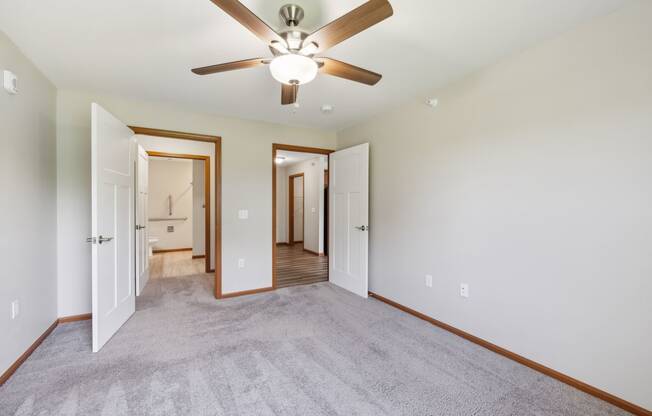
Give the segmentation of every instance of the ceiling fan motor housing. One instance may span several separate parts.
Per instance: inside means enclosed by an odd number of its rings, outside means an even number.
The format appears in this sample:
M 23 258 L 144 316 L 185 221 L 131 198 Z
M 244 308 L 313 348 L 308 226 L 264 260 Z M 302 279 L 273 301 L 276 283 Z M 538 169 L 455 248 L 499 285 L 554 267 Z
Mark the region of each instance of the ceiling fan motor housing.
M 295 27 L 299 25 L 301 21 L 304 17 L 304 10 L 300 6 L 293 4 L 287 4 L 280 8 L 279 12 L 281 17 L 286 25 L 290 27 Z

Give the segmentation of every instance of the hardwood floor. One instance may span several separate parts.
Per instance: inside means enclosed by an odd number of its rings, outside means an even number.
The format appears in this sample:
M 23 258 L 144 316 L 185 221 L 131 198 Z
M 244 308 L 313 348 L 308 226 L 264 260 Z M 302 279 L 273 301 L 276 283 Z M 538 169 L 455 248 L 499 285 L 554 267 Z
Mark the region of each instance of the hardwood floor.
M 303 244 L 298 243 L 292 246 L 284 245 L 277 246 L 276 255 L 276 265 L 277 287 L 279 288 L 328 281 L 328 258 L 324 256 L 318 256 L 303 250 Z
M 185 276 L 196 275 L 205 273 L 205 258 L 192 259 L 192 251 L 187 251 L 160 253 L 155 253 L 150 259 L 150 278 L 153 279 Z

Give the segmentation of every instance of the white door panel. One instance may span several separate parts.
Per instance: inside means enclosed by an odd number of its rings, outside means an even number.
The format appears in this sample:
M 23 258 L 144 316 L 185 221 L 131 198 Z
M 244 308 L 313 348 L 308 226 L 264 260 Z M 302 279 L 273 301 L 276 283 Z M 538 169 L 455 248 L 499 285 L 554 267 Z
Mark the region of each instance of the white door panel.
M 369 169 L 368 160 L 369 144 L 362 144 L 351 148 L 332 153 L 329 160 L 329 188 L 330 214 L 329 281 L 363 297 L 368 297 L 368 202 L 369 198 L 368 189 L 368 181 Z
M 129 128 L 97 104 L 93 103 L 91 108 L 92 128 L 92 234 L 95 241 L 92 247 L 92 305 L 93 351 L 97 352 L 117 331 L 135 311 L 134 250 L 134 224 L 133 161 L 131 140 L 133 133 Z
M 139 296 L 149 280 L 149 261 L 148 214 L 148 154 L 142 146 L 138 145 L 138 155 L 136 165 L 136 174 L 137 178 L 136 185 L 136 282 L 136 296 Z

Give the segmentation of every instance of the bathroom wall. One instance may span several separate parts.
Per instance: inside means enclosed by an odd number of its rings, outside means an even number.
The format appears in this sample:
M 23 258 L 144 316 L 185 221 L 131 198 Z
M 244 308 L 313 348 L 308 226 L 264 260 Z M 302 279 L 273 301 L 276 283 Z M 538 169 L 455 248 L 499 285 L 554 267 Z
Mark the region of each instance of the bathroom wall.
M 149 230 L 149 237 L 156 237 L 160 240 L 152 246 L 156 250 L 192 249 L 193 243 L 193 161 L 186 159 L 170 159 L 150 157 L 149 162 L 148 226 Z M 156 221 L 163 218 L 174 218 L 166 221 Z M 185 218 L 185 220 L 175 220 L 178 218 Z

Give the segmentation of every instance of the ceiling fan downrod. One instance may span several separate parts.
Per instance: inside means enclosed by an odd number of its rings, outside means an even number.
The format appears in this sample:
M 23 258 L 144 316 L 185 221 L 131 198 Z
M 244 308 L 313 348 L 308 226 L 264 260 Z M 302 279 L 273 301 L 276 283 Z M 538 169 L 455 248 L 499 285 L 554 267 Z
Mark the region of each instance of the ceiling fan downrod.
M 287 4 L 282 6 L 279 12 L 281 17 L 287 26 L 291 27 L 295 27 L 299 25 L 301 21 L 304 17 L 304 10 L 300 6 L 293 4 Z

